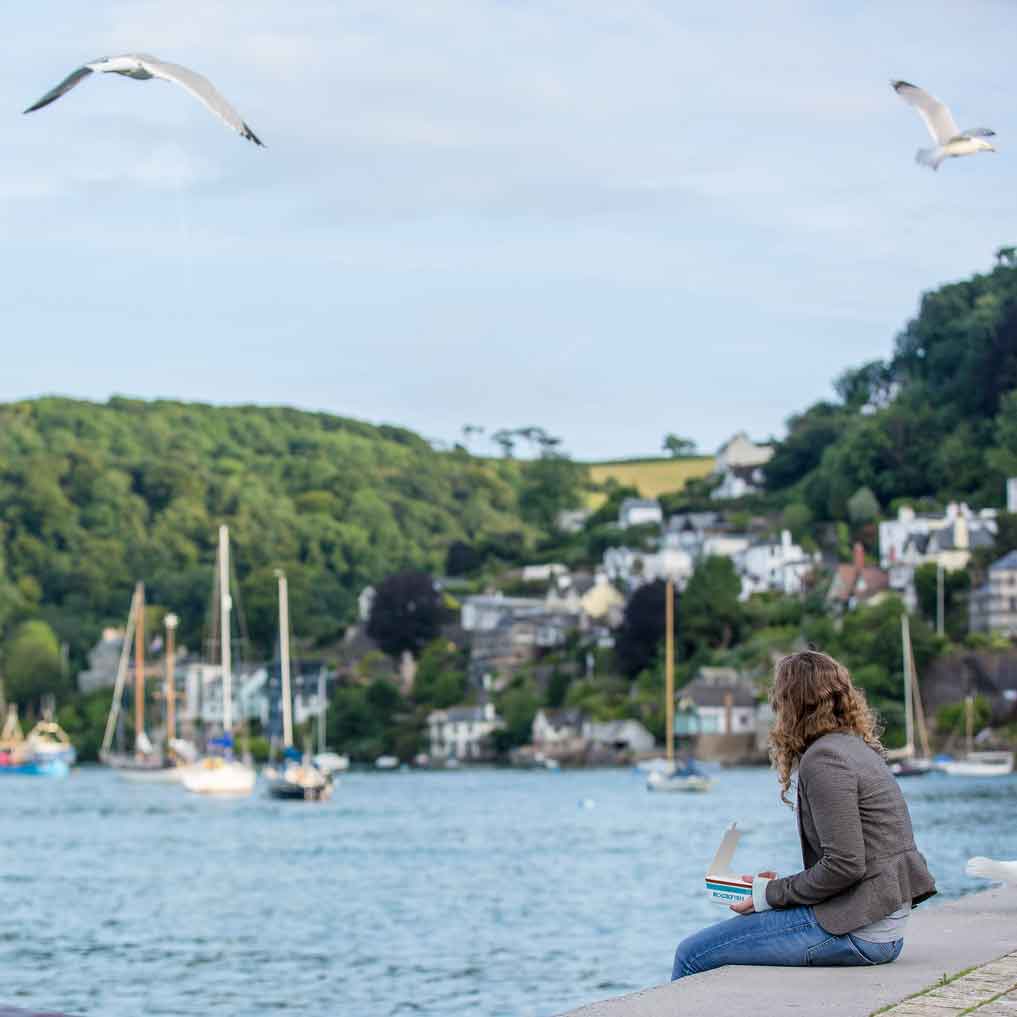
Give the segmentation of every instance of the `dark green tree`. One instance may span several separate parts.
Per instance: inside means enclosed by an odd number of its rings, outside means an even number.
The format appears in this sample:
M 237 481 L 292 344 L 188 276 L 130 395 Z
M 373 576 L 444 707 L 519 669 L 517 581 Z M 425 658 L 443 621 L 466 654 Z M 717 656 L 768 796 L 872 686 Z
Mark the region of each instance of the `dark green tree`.
M 623 673 L 632 679 L 649 667 L 657 657 L 665 637 L 666 585 L 663 580 L 656 580 L 638 587 L 626 604 L 622 623 L 615 637 L 615 650 L 619 666 Z M 679 597 L 676 589 L 674 594 L 675 618 L 679 619 Z
M 408 570 L 390 576 L 378 586 L 372 606 L 367 628 L 368 635 L 377 642 L 386 653 L 393 657 L 400 657 L 405 650 L 416 656 L 424 645 L 437 637 L 444 617 L 444 609 L 441 596 L 430 576 L 423 572 Z

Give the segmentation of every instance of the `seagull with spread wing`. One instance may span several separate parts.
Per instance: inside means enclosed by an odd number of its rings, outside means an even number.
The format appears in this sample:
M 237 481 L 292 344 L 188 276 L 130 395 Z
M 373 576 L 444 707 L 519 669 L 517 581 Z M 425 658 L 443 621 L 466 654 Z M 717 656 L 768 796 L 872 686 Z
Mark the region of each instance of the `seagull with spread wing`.
M 995 146 L 982 139 L 995 136 L 995 131 L 982 127 L 959 130 L 949 108 L 922 88 L 905 81 L 891 81 L 892 88 L 904 101 L 915 108 L 927 127 L 936 144 L 935 148 L 919 149 L 916 155 L 916 161 L 937 171 L 942 161 L 949 158 L 976 154 L 980 152 L 996 152 Z
M 160 60 L 146 54 L 128 54 L 96 60 L 83 65 L 72 73 L 24 112 L 30 113 L 48 105 L 72 89 L 92 73 L 113 73 L 139 80 L 157 78 L 177 84 L 201 102 L 224 123 L 243 137 L 259 146 L 264 145 L 237 112 L 207 79 L 185 67 Z

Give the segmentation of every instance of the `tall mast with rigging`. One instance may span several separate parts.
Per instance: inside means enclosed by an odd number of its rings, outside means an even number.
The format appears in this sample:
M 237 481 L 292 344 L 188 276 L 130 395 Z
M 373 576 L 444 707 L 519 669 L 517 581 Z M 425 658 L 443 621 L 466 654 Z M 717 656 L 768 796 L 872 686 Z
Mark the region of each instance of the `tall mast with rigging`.
M 144 650 L 145 626 L 144 627 L 145 598 L 144 583 L 138 582 L 136 589 L 135 653 L 135 751 L 139 754 L 143 753 L 145 741 L 144 719 L 145 697 Z
M 219 580 L 220 638 L 223 700 L 223 724 L 224 734 L 231 735 L 233 726 L 232 709 L 232 688 L 230 626 L 231 600 L 229 590 L 229 534 L 227 526 L 221 525 L 219 529 Z

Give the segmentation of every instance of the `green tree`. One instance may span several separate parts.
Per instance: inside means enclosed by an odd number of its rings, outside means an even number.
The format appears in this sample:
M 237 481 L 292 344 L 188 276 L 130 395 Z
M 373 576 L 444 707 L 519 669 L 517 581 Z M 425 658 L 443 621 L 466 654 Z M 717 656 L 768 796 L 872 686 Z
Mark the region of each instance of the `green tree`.
M 738 640 L 742 619 L 742 609 L 739 601 L 741 583 L 732 561 L 727 557 L 709 556 L 699 563 L 688 583 L 683 596 L 679 627 L 684 654 L 688 656 L 702 649 L 727 647 Z
M 415 701 L 420 705 L 435 709 L 444 709 L 463 702 L 466 695 L 467 681 L 464 654 L 450 642 L 439 638 L 427 645 L 421 654 L 415 676 L 413 693 Z
M 672 457 L 677 458 L 695 456 L 697 449 L 697 444 L 693 439 L 679 436 L 673 433 L 668 433 L 664 438 L 662 444 L 662 450 L 668 452 Z
M 540 698 L 531 678 L 527 676 L 517 675 L 503 692 L 496 699 L 497 710 L 504 722 L 504 727 L 495 733 L 495 743 L 499 752 L 505 752 L 514 747 L 529 743 L 531 739 L 532 724 L 540 705 Z
M 68 690 L 59 643 L 51 627 L 43 620 L 31 620 L 21 624 L 8 642 L 4 654 L 4 672 L 6 680 L 6 693 L 8 700 L 25 706 L 38 704 L 44 696 L 49 695 L 60 697 Z
M 848 515 L 852 523 L 859 525 L 876 521 L 879 517 L 881 511 L 879 503 L 872 491 L 867 487 L 862 486 L 858 489 L 847 502 Z
M 965 570 L 944 570 L 943 582 L 944 602 L 944 620 L 946 631 L 953 640 L 960 641 L 966 636 L 968 625 L 968 595 L 971 584 L 970 574 Z M 914 574 L 914 581 L 919 609 L 924 619 L 932 625 L 936 623 L 938 608 L 938 569 L 936 563 L 930 562 L 917 567 Z

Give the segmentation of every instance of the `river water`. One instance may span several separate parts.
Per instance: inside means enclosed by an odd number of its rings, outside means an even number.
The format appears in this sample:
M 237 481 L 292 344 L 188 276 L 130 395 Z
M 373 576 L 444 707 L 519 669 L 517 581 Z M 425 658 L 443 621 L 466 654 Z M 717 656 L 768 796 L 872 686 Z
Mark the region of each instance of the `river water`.
M 704 795 L 653 795 L 632 771 L 388 773 L 348 774 L 325 805 L 275 802 L 259 796 L 233 802 L 197 799 L 175 786 L 134 785 L 98 768 L 82 768 L 65 781 L 5 776 L 0 781 L 0 1002 L 105 1017 L 290 1014 L 311 1016 L 540 1017 L 666 980 L 678 938 L 729 913 L 704 899 L 702 877 L 726 824 L 735 819 L 747 830 L 735 860 L 741 869 L 773 867 L 786 874 L 800 867 L 793 813 L 778 803 L 774 775 L 764 769 L 720 771 L 714 791 Z M 986 885 L 963 876 L 964 861 L 972 854 L 1017 858 L 1017 777 L 983 781 L 928 776 L 905 783 L 919 842 L 939 883 L 942 900 Z

